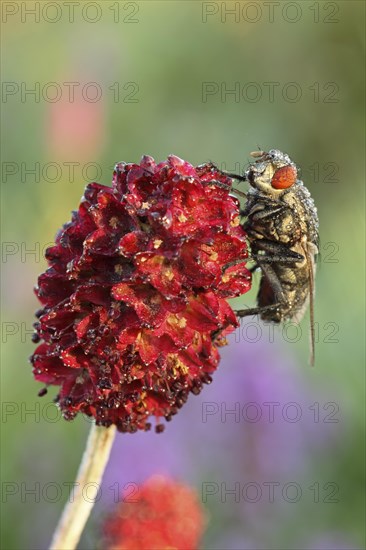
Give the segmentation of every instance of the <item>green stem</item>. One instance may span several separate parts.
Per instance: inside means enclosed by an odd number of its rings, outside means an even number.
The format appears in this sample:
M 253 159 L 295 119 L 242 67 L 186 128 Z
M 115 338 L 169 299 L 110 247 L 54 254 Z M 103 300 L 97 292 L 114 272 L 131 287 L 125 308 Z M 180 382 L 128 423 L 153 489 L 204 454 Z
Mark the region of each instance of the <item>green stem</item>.
M 90 431 L 85 451 L 79 469 L 75 483 L 75 490 L 72 498 L 70 498 L 65 507 L 55 532 L 50 546 L 50 550 L 74 550 L 78 543 L 83 530 L 94 505 L 93 499 L 85 499 L 83 493 L 84 488 L 87 483 L 95 483 L 99 488 L 110 453 L 116 431 L 115 425 L 108 428 L 97 426 L 93 424 Z

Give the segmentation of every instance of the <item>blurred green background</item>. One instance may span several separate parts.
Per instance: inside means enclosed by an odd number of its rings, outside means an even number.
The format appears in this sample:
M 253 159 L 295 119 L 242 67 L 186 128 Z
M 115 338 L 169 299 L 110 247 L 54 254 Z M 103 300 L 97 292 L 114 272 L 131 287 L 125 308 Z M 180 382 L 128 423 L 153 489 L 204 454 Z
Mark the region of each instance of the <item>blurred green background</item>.
M 265 543 L 265 548 L 294 548 L 300 532 L 340 533 L 345 548 L 364 548 L 364 519 L 363 477 L 365 452 L 364 437 L 364 218 L 364 38 L 365 2 L 353 1 L 320 2 L 207 2 L 181 1 L 104 2 L 75 2 L 73 14 L 67 2 L 2 2 L 2 11 L 2 287 L 2 480 L 7 483 L 3 499 L 3 549 L 38 548 L 49 540 L 64 503 L 21 497 L 20 484 L 72 481 L 86 437 L 87 423 L 79 419 L 72 423 L 50 421 L 53 413 L 39 414 L 38 385 L 33 381 L 28 356 L 32 353 L 31 330 L 34 310 L 38 307 L 32 289 L 39 273 L 45 269 L 42 251 L 77 206 L 87 181 L 97 180 L 109 185 L 115 161 L 137 162 L 143 153 L 162 161 L 171 152 L 196 165 L 211 160 L 230 171 L 244 170 L 250 150 L 277 148 L 288 153 L 301 167 L 302 177 L 318 205 L 322 254 L 317 275 L 316 318 L 319 329 L 315 369 L 308 367 L 308 320 L 302 322 L 302 336 L 296 344 L 287 343 L 278 331 L 276 354 L 287 353 L 290 346 L 295 365 L 308 385 L 328 402 L 337 402 L 341 444 L 329 448 L 318 462 L 304 456 L 311 469 L 310 479 L 334 480 L 340 488 L 339 503 L 306 509 L 300 506 L 291 511 L 291 530 L 285 523 Z M 218 524 L 208 526 L 207 542 L 216 529 L 240 531 L 240 524 L 230 525 L 218 516 Z M 97 547 L 92 517 L 89 538 L 83 543 L 85 548 Z M 251 292 L 237 303 L 250 305 L 255 302 L 256 281 Z M 262 548 L 263 543 L 252 539 L 252 548 Z M 25 414 L 26 407 L 36 410 L 34 417 Z M 43 408 L 50 400 L 48 395 L 41 402 Z

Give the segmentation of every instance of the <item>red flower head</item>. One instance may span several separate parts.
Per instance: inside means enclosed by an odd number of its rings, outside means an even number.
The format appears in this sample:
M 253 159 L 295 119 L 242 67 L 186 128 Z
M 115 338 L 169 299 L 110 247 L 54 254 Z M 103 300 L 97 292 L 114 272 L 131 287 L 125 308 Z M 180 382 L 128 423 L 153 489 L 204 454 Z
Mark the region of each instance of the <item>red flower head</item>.
M 250 288 L 250 274 L 244 265 L 247 254 L 245 234 L 239 223 L 239 207 L 237 199 L 230 195 L 231 180 L 208 164 L 196 168 L 174 156 L 157 165 L 151 157 L 144 156 L 139 165 L 119 163 L 115 169 L 112 188 L 92 182 L 88 185 L 78 210 L 56 236 L 56 244 L 45 252 L 49 267 L 39 278 L 36 293 L 43 307 L 37 314 L 35 342 L 43 340 L 32 356 L 35 378 L 41 382 L 61 386 L 57 400 L 65 418 L 72 419 L 79 411 L 95 418 L 98 425 L 116 424 L 119 431 L 128 432 L 150 428 L 149 416 L 170 420 L 187 399 L 189 392 L 199 394 L 203 383 L 209 383 L 219 361 L 218 346 L 224 342 L 224 336 L 237 326 L 237 320 L 226 299 L 245 293 Z M 158 423 L 155 430 L 162 431 L 163 425 Z
M 204 512 L 195 492 L 188 487 L 159 476 L 154 476 L 139 488 L 136 496 L 132 497 L 130 489 L 129 495 L 125 495 L 114 514 L 105 522 L 104 531 L 107 539 L 105 546 L 110 550 L 197 550 L 206 522 Z

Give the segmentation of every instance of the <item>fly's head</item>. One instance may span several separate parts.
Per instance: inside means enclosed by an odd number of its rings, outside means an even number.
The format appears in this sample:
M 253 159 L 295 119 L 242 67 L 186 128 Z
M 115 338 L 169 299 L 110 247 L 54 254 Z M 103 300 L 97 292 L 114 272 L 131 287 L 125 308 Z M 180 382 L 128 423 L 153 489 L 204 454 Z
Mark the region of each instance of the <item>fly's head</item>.
M 273 149 L 268 152 L 260 151 L 251 152 L 251 155 L 255 160 L 245 172 L 245 177 L 252 187 L 272 197 L 276 197 L 285 190 L 293 186 L 297 180 L 297 168 L 294 162 L 285 154 L 278 150 Z

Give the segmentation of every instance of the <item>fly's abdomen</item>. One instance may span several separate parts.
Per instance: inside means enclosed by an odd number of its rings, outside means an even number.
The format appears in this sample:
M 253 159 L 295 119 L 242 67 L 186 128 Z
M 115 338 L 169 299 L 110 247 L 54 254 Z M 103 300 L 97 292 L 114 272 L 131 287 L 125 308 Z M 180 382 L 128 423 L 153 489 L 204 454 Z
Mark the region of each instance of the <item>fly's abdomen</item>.
M 263 308 L 261 315 L 262 320 L 278 323 L 288 320 L 296 320 L 297 322 L 302 318 L 308 300 L 309 284 L 307 266 L 298 267 L 291 268 L 278 265 L 272 268 L 281 286 L 281 293 L 276 294 L 267 278 L 263 274 L 257 298 L 258 307 Z M 273 308 L 268 307 L 273 305 Z

